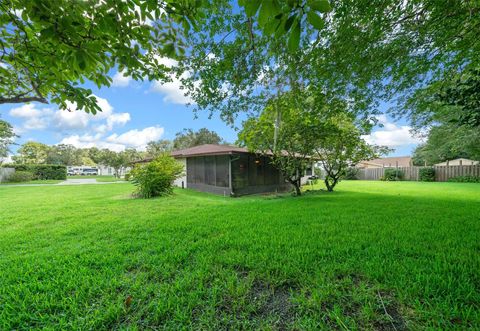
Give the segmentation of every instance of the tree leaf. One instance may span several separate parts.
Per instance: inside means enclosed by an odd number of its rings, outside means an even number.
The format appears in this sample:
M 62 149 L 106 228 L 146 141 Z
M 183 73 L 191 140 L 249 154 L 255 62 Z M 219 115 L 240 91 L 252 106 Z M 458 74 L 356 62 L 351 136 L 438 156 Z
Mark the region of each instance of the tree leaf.
M 261 2 L 260 0 L 249 0 L 245 2 L 245 11 L 248 17 L 251 17 L 255 15 L 258 10 L 260 6 Z
M 308 3 L 311 9 L 318 11 L 323 13 L 328 12 L 332 10 L 331 6 L 328 0 L 309 0 Z
M 316 13 L 312 11 L 309 11 L 307 14 L 307 19 L 310 24 L 315 28 L 318 30 L 321 30 L 324 26 L 324 20 Z
M 293 52 L 297 50 L 299 47 L 301 31 L 300 21 L 297 19 L 294 24 L 288 40 L 288 47 L 289 51 Z

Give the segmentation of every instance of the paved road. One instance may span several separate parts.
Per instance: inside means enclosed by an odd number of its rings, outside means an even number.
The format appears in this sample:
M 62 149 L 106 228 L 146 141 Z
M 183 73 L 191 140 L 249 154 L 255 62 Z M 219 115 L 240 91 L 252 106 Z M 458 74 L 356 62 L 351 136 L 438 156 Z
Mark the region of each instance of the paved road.
M 24 184 L 4 185 L 0 185 L 0 187 L 16 187 L 23 186 L 21 187 L 30 186 L 55 186 L 74 185 L 87 185 L 91 184 L 95 185 L 110 184 L 120 184 L 127 183 L 126 181 L 106 182 L 97 182 L 96 179 L 68 179 L 64 181 L 56 184 Z

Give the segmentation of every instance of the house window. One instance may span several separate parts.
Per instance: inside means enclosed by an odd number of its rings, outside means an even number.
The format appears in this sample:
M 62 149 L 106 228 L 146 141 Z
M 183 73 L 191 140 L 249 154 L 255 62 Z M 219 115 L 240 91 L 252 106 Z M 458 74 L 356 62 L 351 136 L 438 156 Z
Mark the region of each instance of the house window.
M 306 171 L 305 172 L 305 176 L 312 176 L 312 167 L 307 167 Z

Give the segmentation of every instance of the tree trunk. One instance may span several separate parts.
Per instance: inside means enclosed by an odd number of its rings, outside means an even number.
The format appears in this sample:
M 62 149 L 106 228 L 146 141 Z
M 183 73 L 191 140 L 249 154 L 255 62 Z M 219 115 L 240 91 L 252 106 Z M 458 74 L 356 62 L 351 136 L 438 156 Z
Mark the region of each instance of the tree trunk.
M 298 181 L 295 181 L 294 185 L 295 191 L 297 196 L 301 196 L 301 192 L 300 185 L 299 186 Z
M 293 179 L 287 178 L 287 181 L 294 187 L 296 195 L 299 196 L 301 196 L 300 181 L 299 179 Z
M 329 177 L 327 176 L 324 181 L 327 188 L 327 191 L 332 192 L 337 183 L 338 179 L 334 178 L 330 178 L 334 181 L 330 182 L 329 179 Z

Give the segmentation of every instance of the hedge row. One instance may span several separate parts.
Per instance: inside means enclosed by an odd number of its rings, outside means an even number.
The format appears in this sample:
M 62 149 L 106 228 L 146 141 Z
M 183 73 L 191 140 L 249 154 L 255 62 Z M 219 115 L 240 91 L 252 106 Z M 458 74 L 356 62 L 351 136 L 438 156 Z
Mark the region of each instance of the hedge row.
M 36 180 L 51 180 L 49 179 L 58 180 L 65 180 L 67 177 L 67 167 L 63 165 L 48 165 L 26 164 L 11 164 L 2 166 L 8 168 L 13 168 L 17 171 L 24 171 L 32 173 L 33 179 Z

